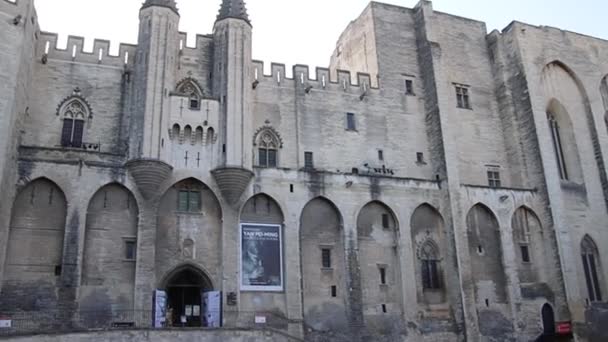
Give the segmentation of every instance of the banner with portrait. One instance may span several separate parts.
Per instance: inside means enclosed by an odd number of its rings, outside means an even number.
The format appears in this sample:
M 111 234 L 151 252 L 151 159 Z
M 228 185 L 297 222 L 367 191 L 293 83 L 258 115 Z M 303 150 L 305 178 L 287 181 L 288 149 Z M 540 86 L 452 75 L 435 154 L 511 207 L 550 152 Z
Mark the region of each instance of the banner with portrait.
M 241 282 L 241 290 L 248 291 L 261 291 L 278 292 L 283 291 L 283 268 L 282 245 L 282 225 L 250 224 L 244 223 L 240 225 L 240 260 Z

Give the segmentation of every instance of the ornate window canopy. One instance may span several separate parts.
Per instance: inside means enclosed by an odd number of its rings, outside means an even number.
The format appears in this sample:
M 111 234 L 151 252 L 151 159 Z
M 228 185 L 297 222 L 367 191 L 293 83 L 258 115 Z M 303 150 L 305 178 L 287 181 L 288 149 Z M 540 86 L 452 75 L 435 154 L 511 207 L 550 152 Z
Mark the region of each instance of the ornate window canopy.
M 277 150 L 283 148 L 283 141 L 280 135 L 273 127 L 269 126 L 265 126 L 260 128 L 255 132 L 254 136 L 253 145 L 260 148 L 273 149 Z
M 90 105 L 86 99 L 82 96 L 79 88 L 75 88 L 71 95 L 63 99 L 57 108 L 56 115 L 70 118 L 75 119 L 92 119 L 93 115 L 93 112 Z
M 176 93 L 191 98 L 195 97 L 199 99 L 203 97 L 203 93 L 202 88 L 198 82 L 192 77 L 188 77 L 180 81 L 177 85 L 176 89 Z
M 436 260 L 434 261 L 440 260 L 439 250 L 436 244 L 432 239 L 427 239 L 421 246 L 418 251 L 418 256 L 420 260 Z

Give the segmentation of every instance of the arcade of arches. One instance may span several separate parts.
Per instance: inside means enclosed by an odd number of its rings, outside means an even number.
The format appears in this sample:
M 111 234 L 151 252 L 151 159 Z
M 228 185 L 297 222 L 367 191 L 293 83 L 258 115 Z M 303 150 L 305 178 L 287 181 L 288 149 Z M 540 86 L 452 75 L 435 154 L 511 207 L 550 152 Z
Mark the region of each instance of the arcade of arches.
M 303 205 L 299 220 L 299 228 L 285 226 L 285 215 L 277 200 L 266 194 L 257 194 L 245 202 L 239 216 L 239 224 L 279 227 L 280 237 L 287 235 L 287 230 L 298 229 L 302 288 L 301 300 L 303 317 L 307 325 L 319 331 L 346 331 L 352 322 L 355 287 L 361 288 L 359 314 L 368 322 L 378 324 L 387 319 L 399 319 L 407 312 L 408 294 L 414 295 L 414 301 L 445 318 L 451 310 L 450 297 L 458 286 L 457 267 L 448 257 L 451 247 L 445 221 L 439 209 L 425 203 L 413 210 L 408 225 L 399 224 L 399 214 L 383 202 L 373 201 L 361 206 L 356 217 L 356 229 L 349 230 L 337 205 L 325 197 L 316 197 Z M 209 187 L 197 179 L 190 178 L 175 183 L 160 197 L 154 247 L 154 269 L 158 289 L 167 293 L 167 307 L 171 309 L 170 326 L 205 326 L 203 299 L 205 293 L 222 290 L 222 267 L 223 215 L 220 201 Z M 14 202 L 1 298 L 2 306 L 14 310 L 41 310 L 58 302 L 57 289 L 61 287 L 63 258 L 71 246 L 64 244 L 68 201 L 62 190 L 49 179 L 37 179 L 22 188 Z M 88 204 L 84 234 L 78 304 L 80 310 L 114 313 L 135 308 L 137 268 L 139 257 L 140 208 L 134 195 L 122 184 L 110 184 L 99 188 Z M 489 207 L 479 203 L 470 209 L 466 218 L 468 250 L 475 302 L 479 311 L 510 320 L 508 306 L 511 299 L 504 263 L 505 255 L 514 255 L 517 263 L 517 277 L 522 286 L 544 286 L 554 275 L 547 270 L 551 244 L 536 213 L 527 207 L 517 208 L 512 214 L 509 234 L 502 234 L 498 219 Z M 254 313 L 272 307 L 282 312 L 289 301 L 285 287 L 291 270 L 282 257 L 295 252 L 286 249 L 279 259 L 258 249 L 259 272 L 270 272 L 273 276 L 267 279 L 242 277 L 239 281 L 275 281 L 282 291 L 240 291 L 240 310 Z M 584 264 L 586 297 L 598 302 L 605 293 L 605 283 L 596 245 L 590 237 L 585 237 L 580 246 Z M 544 333 L 550 333 L 555 316 L 550 302 L 538 314 L 538 325 L 545 324 Z M 39 294 L 39 299 L 11 301 L 14 292 L 35 287 Z M 403 248 L 405 239 L 410 239 L 411 251 Z M 513 250 L 505 254 L 504 246 L 512 246 Z M 357 245 L 355 257 L 350 246 Z M 510 234 L 511 244 L 503 242 Z M 279 240 L 282 250 L 287 242 Z

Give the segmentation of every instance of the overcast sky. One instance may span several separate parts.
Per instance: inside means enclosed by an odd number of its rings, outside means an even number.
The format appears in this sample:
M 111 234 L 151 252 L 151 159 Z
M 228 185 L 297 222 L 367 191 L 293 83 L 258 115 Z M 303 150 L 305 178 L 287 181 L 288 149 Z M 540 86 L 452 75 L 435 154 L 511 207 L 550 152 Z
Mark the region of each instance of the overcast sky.
M 247 5 L 254 29 L 253 48 L 254 58 L 268 62 L 280 62 L 288 65 L 305 64 L 312 66 L 327 66 L 337 38 L 350 21 L 356 18 L 370 1 L 364 0 L 248 0 Z M 537 25 L 547 25 L 608 39 L 608 0 L 434 0 L 433 5 L 435 10 L 487 22 L 488 30 L 505 28 L 513 19 Z M 35 0 L 42 30 L 60 34 L 60 44 L 64 45 L 67 34 L 83 36 L 87 39 L 85 49 L 91 50 L 93 38 L 112 40 L 112 51 L 117 52 L 119 42 L 133 43 L 137 41 L 138 12 L 143 0 Z M 181 15 L 180 30 L 190 33 L 189 40 L 196 34 L 210 34 L 221 0 L 177 0 Z M 387 0 L 383 2 L 414 8 L 418 0 Z

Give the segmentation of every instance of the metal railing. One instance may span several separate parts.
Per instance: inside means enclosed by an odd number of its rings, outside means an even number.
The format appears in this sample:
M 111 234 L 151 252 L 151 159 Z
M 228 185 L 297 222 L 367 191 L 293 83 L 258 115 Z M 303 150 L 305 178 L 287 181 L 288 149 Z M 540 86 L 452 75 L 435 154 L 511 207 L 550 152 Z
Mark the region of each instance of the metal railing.
M 206 328 L 204 318 L 199 316 L 188 316 L 185 321 L 179 316 L 174 316 L 171 323 L 165 323 L 160 327 L 154 328 L 154 316 L 152 310 L 80 310 L 76 311 L 62 310 L 55 310 L 51 311 L 24 311 L 6 312 L 0 311 L 0 336 L 15 336 L 51 333 L 56 334 L 80 332 L 143 329 L 218 329 L 216 328 Z M 294 340 L 301 340 L 290 332 L 290 325 L 303 324 L 298 320 L 291 320 L 279 314 L 269 312 L 225 311 L 223 315 L 226 329 L 268 330 L 290 337 Z

